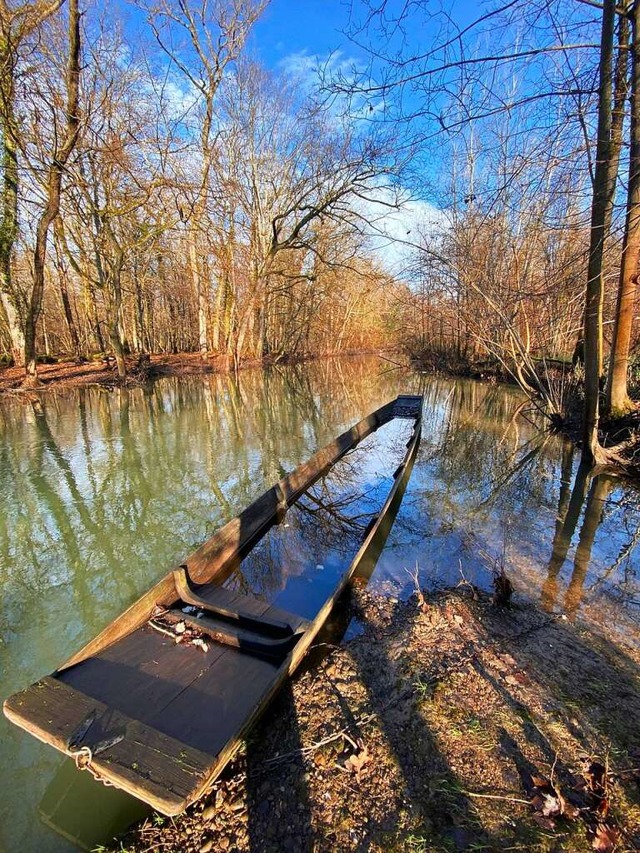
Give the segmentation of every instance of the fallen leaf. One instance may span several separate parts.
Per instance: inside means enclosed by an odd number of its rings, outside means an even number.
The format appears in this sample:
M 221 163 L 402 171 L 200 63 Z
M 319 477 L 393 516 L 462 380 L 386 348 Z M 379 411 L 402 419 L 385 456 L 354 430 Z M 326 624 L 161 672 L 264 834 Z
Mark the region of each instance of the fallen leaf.
M 567 818 L 573 820 L 578 818 L 581 813 L 580 808 L 575 805 L 567 800 L 563 797 L 561 797 L 562 815 Z
M 548 793 L 544 793 L 543 798 L 542 815 L 545 817 L 556 817 L 562 814 L 563 810 L 560 798 Z
M 534 821 L 542 828 L 548 830 L 555 830 L 555 825 L 554 821 L 550 819 L 545 817 L 538 813 L 533 815 Z
M 619 836 L 619 831 L 616 827 L 608 826 L 604 824 L 600 824 L 597 828 L 594 837 L 592 847 L 599 853 L 609 853 L 615 849 Z
M 505 679 L 506 683 L 512 686 L 520 685 L 525 686 L 530 685 L 530 680 L 527 676 L 522 673 L 517 672 L 514 674 L 508 675 Z
M 549 780 L 544 777 L 534 775 L 530 778 L 534 787 L 542 788 L 546 788 L 550 785 Z
M 344 768 L 355 775 L 358 782 L 361 781 L 361 776 L 364 766 L 370 761 L 371 757 L 366 746 L 358 753 L 352 755 L 345 761 Z

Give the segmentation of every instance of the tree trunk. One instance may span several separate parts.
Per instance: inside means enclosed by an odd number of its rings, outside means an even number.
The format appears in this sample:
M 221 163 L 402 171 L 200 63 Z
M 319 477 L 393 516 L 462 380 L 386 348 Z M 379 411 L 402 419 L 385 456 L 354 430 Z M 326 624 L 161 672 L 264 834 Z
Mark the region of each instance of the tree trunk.
M 584 321 L 585 363 L 585 390 L 582 455 L 586 464 L 603 462 L 604 454 L 598 440 L 600 359 L 600 332 L 602 324 L 600 310 L 602 288 L 603 256 L 607 210 L 611 197 L 611 129 L 612 63 L 615 10 L 615 0 L 604 0 L 599 73 L 598 134 L 591 217 L 591 230 Z
M 627 379 L 630 344 L 637 284 L 638 264 L 640 253 L 640 0 L 635 0 L 632 10 L 631 99 L 629 173 L 626 216 L 614 328 L 606 391 L 606 407 L 613 416 L 622 416 L 634 406 L 628 396 Z
M 109 298 L 109 311 L 108 326 L 109 340 L 116 360 L 118 379 L 124 380 L 127 374 L 123 343 L 121 335 L 121 314 L 122 300 L 121 275 L 121 261 L 108 276 Z
M 73 353 L 76 359 L 80 359 L 82 355 L 80 342 L 70 302 L 64 270 L 59 270 L 58 283 L 66 324 L 69 332 Z
M 15 115 L 14 60 L 10 43 L 7 34 L 3 34 L 3 41 L 0 52 L 0 157 L 2 164 L 2 192 L 0 228 L 0 294 L 8 323 L 15 365 L 24 365 L 24 337 L 19 308 L 19 300 L 12 281 L 11 268 L 12 253 L 18 230 L 18 153 L 17 138 L 18 130 Z
M 48 176 L 47 203 L 38 223 L 34 253 L 34 266 L 32 290 L 25 320 L 25 352 L 26 384 L 37 384 L 36 334 L 37 324 L 42 308 L 47 242 L 50 227 L 59 214 L 62 178 L 63 171 L 77 140 L 79 125 L 78 105 L 79 97 L 80 55 L 80 18 L 77 0 L 69 0 L 69 54 L 67 68 L 66 134 L 61 148 L 52 152 Z
M 0 299 L 6 318 L 11 341 L 11 347 L 13 359 L 16 366 L 24 366 L 24 338 L 22 326 L 12 295 L 10 295 L 10 287 L 0 286 Z M 4 283 L 10 276 L 10 271 L 5 271 L 4 273 L 0 272 L 0 277 Z
M 201 353 L 206 353 L 208 348 L 208 330 L 207 315 L 208 303 L 207 296 L 204 290 L 197 249 L 197 234 L 199 230 L 199 221 L 195 221 L 190 224 L 190 228 L 188 233 L 189 253 L 189 263 L 192 281 L 197 301 L 198 323 L 198 345 Z
M 622 146 L 628 78 L 629 28 L 628 18 L 621 14 L 618 19 L 618 46 L 614 72 L 613 93 L 613 104 L 611 116 L 610 149 L 609 153 L 607 203 L 605 208 L 603 241 L 606 243 L 610 235 L 614 204 L 614 200 Z M 599 361 L 598 366 L 599 378 L 604 375 L 604 278 L 601 276 L 601 283 L 598 313 L 599 333 Z

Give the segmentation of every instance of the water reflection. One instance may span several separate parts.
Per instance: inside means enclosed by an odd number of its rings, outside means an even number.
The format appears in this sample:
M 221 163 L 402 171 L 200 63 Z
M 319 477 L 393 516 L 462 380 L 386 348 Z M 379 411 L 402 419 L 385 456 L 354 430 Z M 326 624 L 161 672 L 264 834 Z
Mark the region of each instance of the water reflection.
M 233 588 L 259 595 L 272 604 L 312 620 L 330 596 L 358 550 L 368 530 L 380 512 L 393 484 L 393 472 L 406 455 L 406 445 L 413 432 L 414 420 L 392 420 L 367 437 L 340 459 L 333 468 L 318 479 L 287 512 L 281 523 L 272 527 L 269 531 L 235 569 L 227 585 Z
M 418 565 L 422 583 L 433 586 L 456 584 L 463 576 L 484 588 L 490 588 L 493 567 L 503 559 L 518 588 L 539 599 L 546 610 L 558 609 L 572 618 L 579 612 L 592 619 L 617 623 L 637 643 L 637 608 L 640 603 L 639 562 L 635 547 L 640 539 L 640 513 L 636 486 L 603 474 L 596 476 L 578 465 L 579 454 L 571 444 L 537 429 L 535 413 L 528 411 L 517 394 L 498 386 L 432 380 L 427 382 L 422 445 L 407 493 L 373 579 L 378 587 L 402 596 L 409 593 L 413 583 L 405 570 Z
M 47 788 L 37 811 L 42 823 L 74 848 L 90 851 L 105 841 L 119 834 L 134 822 L 149 816 L 153 810 L 142 802 L 113 787 L 108 788 L 98 785 L 89 773 L 79 773 L 74 762 L 65 758 Z
M 246 371 L 236 378 L 215 376 L 160 380 L 148 389 L 107 392 L 96 388 L 43 396 L 41 404 L 3 399 L 0 405 L 0 576 L 3 606 L 0 618 L 0 662 L 4 697 L 48 672 L 94 635 L 172 566 L 280 477 L 365 414 L 401 392 L 425 394 L 423 441 L 401 506 L 371 583 L 396 595 L 408 595 L 413 585 L 406 571 L 418 564 L 423 582 L 436 586 L 459 582 L 461 569 L 471 581 L 489 588 L 493 561 L 503 555 L 518 589 L 573 618 L 607 618 L 625 631 L 628 643 L 636 641 L 640 600 L 638 491 L 630 484 L 580 470 L 573 447 L 540 431 L 519 394 L 500 386 L 386 372 L 376 359 L 331 361 L 267 371 Z M 0 725 L 1 774 L 0 849 L 58 851 L 71 849 L 35 819 L 38 806 L 60 763 L 59 756 L 2 719 Z M 367 517 L 351 517 L 348 496 L 361 494 L 358 483 L 345 475 L 344 490 L 328 497 L 320 487 L 286 523 L 298 525 L 300 540 L 311 552 L 342 549 L 340 536 L 367 524 Z M 257 584 L 265 594 L 303 597 L 306 581 L 295 573 L 295 554 L 286 553 L 292 586 L 269 568 L 279 548 L 276 527 L 264 565 L 245 563 L 235 582 Z
M 614 487 L 614 483 L 609 476 L 601 473 L 592 478 L 590 470 L 581 464 L 577 471 L 569 497 L 570 481 L 566 478 L 571 472 L 570 462 L 563 461 L 563 478 L 561 482 L 558 515 L 551 556 L 547 571 L 547 577 L 542 588 L 541 602 L 544 609 L 551 611 L 555 608 L 559 585 L 558 578 L 567 557 L 583 507 L 584 511 L 574 558 L 572 575 L 564 597 L 564 612 L 573 618 L 581 602 L 597 529 L 602 519 L 605 503 Z

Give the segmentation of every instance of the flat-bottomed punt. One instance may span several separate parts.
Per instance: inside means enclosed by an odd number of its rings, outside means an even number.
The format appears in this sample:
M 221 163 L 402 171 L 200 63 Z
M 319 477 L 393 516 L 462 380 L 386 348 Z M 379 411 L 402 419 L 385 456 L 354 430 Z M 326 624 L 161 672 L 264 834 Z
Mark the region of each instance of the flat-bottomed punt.
M 5 701 L 5 716 L 35 736 L 74 758 L 97 778 L 117 786 L 168 815 L 177 814 L 206 793 L 269 701 L 299 664 L 345 586 L 363 562 L 392 507 L 400 500 L 420 441 L 422 397 L 404 395 L 376 410 L 281 480 L 214 535 L 55 672 Z

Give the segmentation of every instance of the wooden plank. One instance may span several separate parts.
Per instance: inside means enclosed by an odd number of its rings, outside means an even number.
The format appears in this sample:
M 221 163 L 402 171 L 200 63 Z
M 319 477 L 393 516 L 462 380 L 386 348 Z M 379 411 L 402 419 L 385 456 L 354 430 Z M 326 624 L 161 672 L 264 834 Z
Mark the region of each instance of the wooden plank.
M 170 736 L 181 740 L 193 748 L 217 755 L 234 736 L 241 730 L 246 719 L 260 702 L 277 675 L 279 667 L 268 661 L 248 655 L 234 649 L 227 648 L 222 656 L 184 692 L 151 718 L 151 725 Z
M 242 602 L 242 607 L 253 616 L 259 617 L 269 609 L 269 605 L 267 601 L 259 597 L 235 590 L 228 589 L 214 582 L 198 588 L 198 595 L 205 601 L 214 605 L 218 603 L 226 607 L 231 608 Z
M 214 584 L 198 589 L 199 594 L 205 599 L 214 602 L 218 599 L 225 602 L 230 607 L 237 606 L 259 617 L 265 614 L 266 618 L 289 623 L 294 631 L 298 631 L 308 620 L 296 613 L 271 605 L 263 599 L 243 592 L 235 592 Z
M 244 628 L 206 615 L 201 617 L 190 614 L 186 614 L 179 610 L 171 610 L 164 614 L 164 619 L 174 623 L 182 622 L 197 629 L 217 643 L 242 650 L 248 653 L 266 655 L 270 657 L 281 658 L 292 646 L 296 640 L 296 636 L 291 629 L 288 635 L 278 637 L 268 636 Z
M 159 708 L 164 707 L 198 678 L 224 651 L 223 647 L 212 644 L 206 653 L 195 647 L 179 644 L 149 627 L 145 626 L 102 652 L 58 674 L 60 680 L 72 687 L 143 722 L 149 722 Z
M 218 586 L 216 590 L 216 600 L 211 598 L 205 599 L 189 587 L 185 570 L 174 571 L 174 579 L 177 591 L 182 602 L 199 608 L 216 616 L 220 616 L 228 621 L 261 633 L 266 633 L 276 636 L 289 636 L 293 634 L 293 629 L 288 622 L 264 616 L 259 617 L 242 606 L 243 602 L 239 596 L 232 605 L 222 593 L 227 591 Z M 247 600 L 250 596 L 244 596 Z
M 142 799 L 166 814 L 177 814 L 182 810 L 195 785 L 207 775 L 212 762 L 211 754 L 190 747 L 183 741 L 169 736 L 116 711 L 51 677 L 46 677 L 26 690 L 14 695 L 4 703 L 4 709 L 6 716 L 38 738 L 64 752 L 70 737 L 90 712 L 96 710 L 98 717 L 94 727 L 103 719 L 103 725 L 92 734 L 93 740 L 87 739 L 88 744 L 93 743 L 97 737 L 104 738 L 111 732 L 125 732 L 125 739 L 93 758 L 92 766 L 101 774 L 129 793 Z
M 308 621 L 298 614 L 279 608 L 256 596 L 243 592 L 230 590 L 217 584 L 210 584 L 198 588 L 198 595 L 204 600 L 213 604 L 220 602 L 222 605 L 231 609 L 237 608 L 259 618 L 263 617 L 278 622 L 289 624 L 295 632 Z

